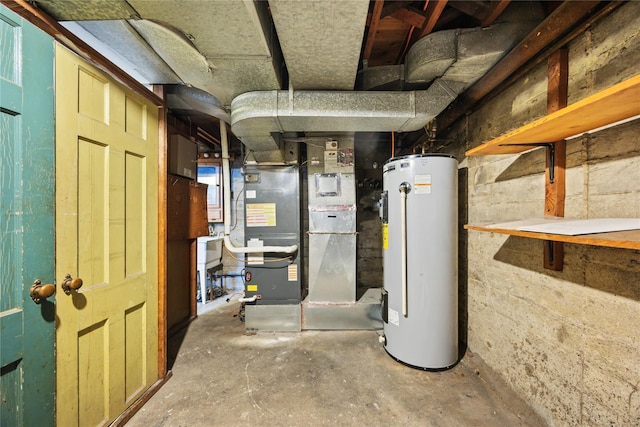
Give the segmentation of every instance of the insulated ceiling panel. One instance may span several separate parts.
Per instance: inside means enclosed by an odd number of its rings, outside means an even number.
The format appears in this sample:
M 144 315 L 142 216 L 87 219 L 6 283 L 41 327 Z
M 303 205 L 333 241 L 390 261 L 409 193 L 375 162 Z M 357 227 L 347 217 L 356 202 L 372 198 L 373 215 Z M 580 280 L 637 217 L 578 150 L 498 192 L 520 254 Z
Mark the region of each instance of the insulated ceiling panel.
M 60 21 L 100 20 L 137 19 L 138 15 L 125 0 L 66 0 L 62 1 L 50 0 L 38 0 L 38 6 L 42 8 L 53 17 Z
M 228 106 L 234 97 L 247 91 L 280 89 L 280 75 L 281 55 L 269 17 L 266 2 L 240 1 L 235 0 L 199 1 L 190 0 L 177 2 L 138 0 L 129 1 L 144 20 L 130 22 L 145 39 L 186 83 L 211 93 L 224 105 Z
M 289 74 L 291 84 L 295 90 L 350 90 L 354 88 L 369 5 L 369 0 L 352 0 L 348 1 L 334 0 L 269 0 L 272 15 Z
M 185 0 L 177 2 L 166 1 L 131 0 L 129 2 L 144 19 L 163 22 L 181 30 L 193 43 L 196 48 L 207 58 L 212 59 L 219 57 L 271 57 L 270 46 L 271 41 L 263 29 L 260 5 L 250 1 L 226 0 L 207 1 L 193 0 Z

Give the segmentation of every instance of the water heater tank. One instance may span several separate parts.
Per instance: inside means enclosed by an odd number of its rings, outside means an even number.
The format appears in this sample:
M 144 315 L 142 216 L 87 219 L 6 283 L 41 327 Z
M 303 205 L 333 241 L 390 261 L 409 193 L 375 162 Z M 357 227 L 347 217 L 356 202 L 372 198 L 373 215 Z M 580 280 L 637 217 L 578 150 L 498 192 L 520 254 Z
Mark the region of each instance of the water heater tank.
M 437 370 L 451 368 L 458 361 L 458 296 L 457 263 L 458 251 L 457 231 L 458 223 L 457 180 L 458 172 L 456 159 L 449 155 L 423 154 L 390 159 L 383 167 L 383 194 L 380 203 L 380 214 L 383 224 L 384 284 L 382 311 L 385 349 L 393 358 L 412 367 Z

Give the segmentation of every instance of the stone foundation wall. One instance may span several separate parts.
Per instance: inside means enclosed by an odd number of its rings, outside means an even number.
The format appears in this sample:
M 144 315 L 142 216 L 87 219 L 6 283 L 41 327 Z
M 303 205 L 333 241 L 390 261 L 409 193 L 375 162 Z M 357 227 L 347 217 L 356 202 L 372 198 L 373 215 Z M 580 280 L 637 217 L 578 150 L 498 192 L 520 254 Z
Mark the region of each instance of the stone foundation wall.
M 552 425 L 585 426 L 640 425 L 640 251 L 571 244 L 564 244 L 564 270 L 559 272 L 543 269 L 543 241 L 467 230 L 461 233 L 461 265 L 468 267 L 466 283 L 461 284 L 462 318 L 468 347 L 497 372 Z M 593 134 L 570 139 L 567 143 L 566 197 L 565 216 L 581 218 L 610 217 L 640 217 L 640 118 Z M 541 148 L 524 154 L 465 158 L 461 148 L 456 148 L 468 204 L 461 206 L 468 223 L 500 222 L 543 215 L 545 152 Z M 640 2 L 627 2 L 572 42 L 569 47 L 569 104 L 640 73 Z M 459 122 L 444 137 L 466 142 L 467 150 L 546 114 L 546 61 L 518 82 Z

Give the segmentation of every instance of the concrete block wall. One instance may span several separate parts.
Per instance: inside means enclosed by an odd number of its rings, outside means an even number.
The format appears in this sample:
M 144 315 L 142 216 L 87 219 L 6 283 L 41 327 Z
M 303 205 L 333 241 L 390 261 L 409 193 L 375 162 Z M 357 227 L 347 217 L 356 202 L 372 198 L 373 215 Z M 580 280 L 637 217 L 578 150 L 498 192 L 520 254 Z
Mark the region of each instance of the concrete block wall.
M 570 244 L 565 244 L 564 269 L 560 272 L 543 269 L 543 241 L 474 231 L 466 231 L 461 235 L 466 251 L 461 254 L 468 269 L 463 298 L 466 304 L 465 323 L 468 349 L 478 355 L 553 426 L 640 426 L 640 251 Z M 567 144 L 567 159 L 565 216 L 582 218 L 605 217 L 640 217 L 640 119 L 605 130 L 569 140 Z M 463 207 L 469 223 L 500 222 L 543 215 L 545 152 L 540 149 L 524 154 L 465 158 L 459 147 L 455 153 L 466 176 L 467 204 Z M 569 47 L 569 104 L 640 73 L 640 2 L 627 2 L 573 41 Z M 546 66 L 545 62 L 530 72 L 517 83 L 455 125 L 446 137 L 456 137 L 468 149 L 546 114 Z
M 357 299 L 371 288 L 383 288 L 383 260 L 382 237 L 382 226 L 377 205 L 381 195 L 383 178 L 382 173 L 383 165 L 391 156 L 391 134 L 373 136 L 366 133 L 358 133 L 355 139 L 355 169 L 357 184 L 357 260 Z

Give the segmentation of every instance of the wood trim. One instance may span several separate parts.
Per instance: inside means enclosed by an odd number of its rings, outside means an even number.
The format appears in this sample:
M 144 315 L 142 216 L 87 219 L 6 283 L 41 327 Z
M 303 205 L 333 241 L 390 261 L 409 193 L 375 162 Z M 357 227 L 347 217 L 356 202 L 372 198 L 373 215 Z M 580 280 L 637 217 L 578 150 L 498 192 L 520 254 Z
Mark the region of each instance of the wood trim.
M 158 380 L 142 394 L 143 395 L 139 398 L 121 414 L 110 425 L 110 427 L 121 427 L 125 425 L 155 394 L 172 376 L 172 371 L 168 371 L 166 375 Z
M 166 107 L 160 107 L 158 115 L 158 130 L 159 134 L 158 139 L 158 373 L 160 378 L 164 377 L 167 371 L 167 278 L 167 160 L 168 152 L 167 111 Z M 154 92 L 160 99 L 164 99 L 164 87 L 159 84 L 153 87 Z
M 197 317 L 197 297 L 196 299 L 197 278 L 198 274 L 197 269 L 197 239 L 190 239 L 190 268 L 189 287 L 190 309 L 190 316 L 193 320 L 193 318 Z M 206 301 L 206 295 L 201 295 L 202 301 Z
M 142 84 L 134 79 L 103 56 L 86 43 L 62 26 L 54 19 L 38 8 L 24 0 L 0 0 L 0 2 L 15 13 L 19 15 L 51 36 L 58 42 L 108 75 L 112 78 L 137 94 L 145 98 L 158 106 L 162 106 L 164 101 Z

